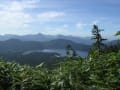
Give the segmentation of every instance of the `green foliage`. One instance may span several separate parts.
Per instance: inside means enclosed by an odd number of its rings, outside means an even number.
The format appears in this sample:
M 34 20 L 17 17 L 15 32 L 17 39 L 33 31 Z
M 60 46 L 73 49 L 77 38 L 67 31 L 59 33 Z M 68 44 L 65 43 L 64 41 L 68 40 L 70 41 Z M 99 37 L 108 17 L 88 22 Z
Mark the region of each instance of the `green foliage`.
M 102 52 L 103 53 L 107 53 L 114 52 L 118 53 L 120 50 L 120 39 L 119 41 L 118 39 L 117 44 L 113 45 L 110 45 L 103 49 Z
M 6 61 L 11 61 L 15 60 L 13 61 L 18 62 L 23 65 L 26 64 L 30 64 L 28 65 L 34 66 L 38 65 L 40 63 L 45 62 L 45 65 L 48 67 L 54 67 L 52 66 L 58 62 L 61 62 L 59 61 L 65 57 L 56 57 L 60 55 L 56 53 L 51 53 L 39 52 L 35 52 L 28 54 L 23 54 L 23 52 L 7 52 L 5 53 L 0 53 L 0 57 L 1 57 Z
M 98 55 L 98 52 L 96 51 L 92 51 L 92 55 L 91 53 L 87 58 L 72 57 L 74 58 L 67 58 L 62 62 L 60 63 L 60 67 L 57 68 L 52 70 L 48 70 L 44 65 L 44 63 L 41 63 L 41 64 L 34 67 L 31 67 L 27 65 L 22 65 L 24 66 L 14 63 L 16 62 L 6 62 L 1 60 L 0 63 L 0 90 L 119 90 L 120 88 L 120 52 L 116 53 L 111 53 Z
M 118 31 L 115 35 L 115 36 L 119 36 L 120 35 L 120 31 Z

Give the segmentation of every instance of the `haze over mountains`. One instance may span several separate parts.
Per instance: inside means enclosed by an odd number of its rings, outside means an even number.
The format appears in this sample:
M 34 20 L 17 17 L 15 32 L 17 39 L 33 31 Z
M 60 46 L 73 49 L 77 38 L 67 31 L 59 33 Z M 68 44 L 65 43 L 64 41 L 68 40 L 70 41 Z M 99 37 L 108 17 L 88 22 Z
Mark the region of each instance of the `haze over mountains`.
M 24 41 L 43 41 L 41 42 L 46 41 L 48 41 L 57 39 L 61 39 L 70 40 L 74 42 L 85 44 L 86 44 L 90 45 L 92 43 L 90 37 L 77 37 L 69 35 L 70 36 L 58 35 L 46 35 L 39 33 L 40 34 L 35 34 L 21 35 L 11 35 L 13 34 L 0 35 L 0 41 L 3 41 L 11 39 L 18 39 Z
M 74 42 L 80 43 L 84 44 L 91 45 L 92 43 L 91 37 L 79 37 L 70 35 L 64 36 L 66 35 L 47 35 L 39 33 L 40 34 L 32 34 L 22 35 L 18 35 L 10 34 L 0 35 L 0 41 L 3 41 L 11 39 L 17 39 L 23 41 L 40 41 L 40 42 L 53 40 L 57 39 L 61 39 L 70 40 Z M 110 41 L 113 40 L 118 39 L 118 37 L 110 36 L 108 37 L 104 37 L 106 38 Z
M 35 50 L 50 49 L 65 49 L 66 45 L 70 44 L 71 45 L 72 45 L 74 49 L 81 50 L 85 50 L 85 51 L 87 50 L 88 51 L 90 47 L 90 45 L 94 42 L 91 39 L 91 37 L 78 37 L 72 36 L 68 35 L 70 36 L 58 35 L 46 35 L 40 33 L 38 34 L 19 35 L 11 35 L 13 34 L 0 35 L 0 50 L 1 52 L 12 51 L 20 51 Z M 116 43 L 116 41 L 110 41 L 110 43 Z M 109 43 L 109 41 L 106 41 L 106 43 Z

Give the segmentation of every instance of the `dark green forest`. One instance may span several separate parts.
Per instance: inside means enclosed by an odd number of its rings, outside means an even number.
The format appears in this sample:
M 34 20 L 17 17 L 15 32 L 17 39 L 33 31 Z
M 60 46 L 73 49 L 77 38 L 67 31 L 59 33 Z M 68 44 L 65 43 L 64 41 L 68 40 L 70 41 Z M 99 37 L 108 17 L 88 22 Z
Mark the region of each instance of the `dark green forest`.
M 92 34 L 92 38 L 94 42 L 89 51 L 88 55 L 84 58 L 81 57 L 76 55 L 74 47 L 73 49 L 71 45 L 66 45 L 66 56 L 63 60 L 61 57 L 61 62 L 56 62 L 57 66 L 51 69 L 47 68 L 44 62 L 35 66 L 23 65 L 16 63 L 16 62 L 0 60 L 0 90 L 120 90 L 120 48 L 119 39 L 117 44 L 113 45 L 107 45 L 103 42 L 106 40 L 101 34 L 102 29 L 99 29 L 97 25 L 93 25 Z M 116 36 L 120 35 L 120 31 L 119 31 L 114 35 Z M 70 51 L 74 52 L 71 55 Z

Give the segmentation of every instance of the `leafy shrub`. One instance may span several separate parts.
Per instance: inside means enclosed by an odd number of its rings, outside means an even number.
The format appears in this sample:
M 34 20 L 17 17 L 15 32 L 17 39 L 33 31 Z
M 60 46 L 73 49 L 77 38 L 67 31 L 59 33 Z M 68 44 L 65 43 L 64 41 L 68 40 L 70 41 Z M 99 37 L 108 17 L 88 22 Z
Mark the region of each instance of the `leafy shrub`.
M 22 65 L 24 66 L 14 63 L 16 62 L 5 62 L 1 60 L 0 63 L 0 90 L 44 90 L 119 90 L 120 88 L 120 53 L 112 53 L 96 55 L 97 53 L 98 52 L 94 52 L 95 55 L 90 55 L 86 58 L 83 59 L 83 58 L 76 57 L 72 58 L 67 58 L 62 62 L 60 63 L 60 67 L 56 68 L 52 70 L 47 70 L 49 69 L 45 68 L 43 63 L 41 63 L 40 65 L 33 67 L 28 66 L 30 65 Z

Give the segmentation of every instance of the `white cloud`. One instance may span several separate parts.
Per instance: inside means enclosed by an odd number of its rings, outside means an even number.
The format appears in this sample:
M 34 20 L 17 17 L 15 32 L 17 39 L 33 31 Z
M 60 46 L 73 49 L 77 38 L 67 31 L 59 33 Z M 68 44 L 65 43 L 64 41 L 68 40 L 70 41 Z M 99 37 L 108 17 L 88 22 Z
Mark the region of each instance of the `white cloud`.
M 84 25 L 85 26 L 87 25 L 79 22 L 76 24 L 76 28 L 81 29 L 83 29 Z
M 37 15 L 38 20 L 41 22 L 42 20 L 42 22 L 46 22 L 53 21 L 62 17 L 65 16 L 65 13 L 61 12 L 51 11 L 47 12 L 44 12 Z
M 12 2 L 9 3 L 11 4 L 6 4 L 2 7 L 4 11 L 14 12 L 18 11 L 22 11 L 24 8 L 21 4 L 20 2 L 14 1 Z
M 35 8 L 38 7 L 38 2 L 41 0 L 24 0 L 20 1 L 11 1 L 1 4 L 0 6 L 3 10 L 14 11 L 19 11 L 27 9 Z
M 31 8 L 29 9 L 34 8 L 40 7 L 39 6 L 40 0 L 23 0 L 21 3 L 21 4 L 24 8 L 28 9 Z
M 0 4 L 0 29 L 5 30 L 6 30 L 7 33 L 9 29 L 10 30 L 12 31 L 10 32 L 17 30 L 15 31 L 20 30 L 21 30 L 21 28 L 25 30 L 28 26 L 29 28 L 29 24 L 32 22 L 33 22 L 34 19 L 33 18 L 31 15 L 24 10 L 29 9 L 35 8 L 35 6 L 38 1 L 39 0 L 35 1 L 37 0 L 28 0 L 24 1 L 24 0 L 22 1 L 15 1 L 7 2 Z M 1 34 L 3 31 L 0 31 Z
M 39 15 L 34 15 L 26 11 L 29 9 L 31 10 L 35 8 L 38 8 L 38 3 L 39 5 L 40 0 L 20 0 L 22 1 L 12 0 L 14 1 L 9 1 L 1 3 L 0 6 L 0 34 L 10 33 L 13 34 L 18 33 L 16 34 L 24 33 L 28 32 L 29 34 L 29 31 L 31 32 L 31 30 L 30 30 L 27 29 L 31 29 L 30 23 L 31 24 L 33 22 L 37 23 L 40 22 L 42 23 L 56 20 L 61 19 L 64 15 L 65 17 L 65 13 L 64 12 L 50 11 L 45 12 L 41 13 L 37 14 Z M 67 25 L 64 25 L 61 29 L 63 30 L 61 30 L 57 28 L 53 31 L 51 32 L 54 33 L 60 33 L 64 31 L 63 29 L 67 28 Z M 48 29 L 47 27 L 46 31 L 48 31 L 45 33 L 50 33 L 48 32 L 52 30 L 51 28 Z

